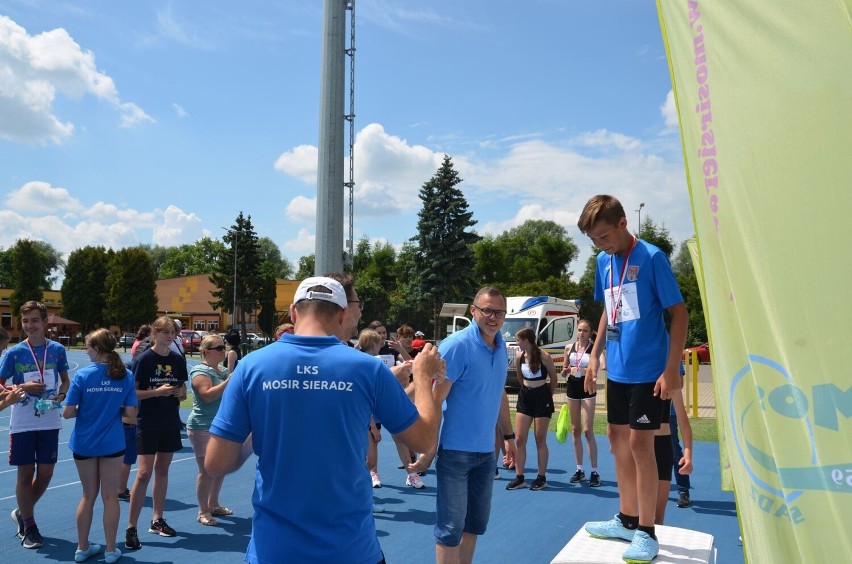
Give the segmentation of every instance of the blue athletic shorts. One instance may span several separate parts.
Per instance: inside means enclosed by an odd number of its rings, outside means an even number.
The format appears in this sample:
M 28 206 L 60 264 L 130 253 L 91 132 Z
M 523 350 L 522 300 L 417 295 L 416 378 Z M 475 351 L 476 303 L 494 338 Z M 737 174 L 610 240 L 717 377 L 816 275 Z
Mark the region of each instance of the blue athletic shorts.
M 125 447 L 123 464 L 132 465 L 136 463 L 138 450 L 137 445 L 137 426 L 135 425 L 124 424 Z
M 9 465 L 16 466 L 35 464 L 56 464 L 58 457 L 58 441 L 59 429 L 45 430 L 28 431 L 10 434 L 10 442 Z

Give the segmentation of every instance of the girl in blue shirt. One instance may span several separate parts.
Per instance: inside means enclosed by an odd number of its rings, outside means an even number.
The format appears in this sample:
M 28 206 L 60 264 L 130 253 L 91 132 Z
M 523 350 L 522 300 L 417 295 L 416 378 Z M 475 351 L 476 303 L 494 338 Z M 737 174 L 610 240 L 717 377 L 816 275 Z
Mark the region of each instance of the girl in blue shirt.
M 68 391 L 63 418 L 78 418 L 69 442 L 82 484 L 83 494 L 77 509 L 76 518 L 78 534 L 78 543 L 74 558 L 75 562 L 82 562 L 101 551 L 102 546 L 88 541 L 93 515 L 93 507 L 99 492 L 103 501 L 103 523 L 106 545 L 105 560 L 108 564 L 116 562 L 122 555 L 115 542 L 120 513 L 117 492 L 125 445 L 122 415 L 136 418 L 137 402 L 133 375 L 128 370 L 115 350 L 116 340 L 107 329 L 98 329 L 86 336 L 86 351 L 93 364 L 78 371 L 75 375 Z

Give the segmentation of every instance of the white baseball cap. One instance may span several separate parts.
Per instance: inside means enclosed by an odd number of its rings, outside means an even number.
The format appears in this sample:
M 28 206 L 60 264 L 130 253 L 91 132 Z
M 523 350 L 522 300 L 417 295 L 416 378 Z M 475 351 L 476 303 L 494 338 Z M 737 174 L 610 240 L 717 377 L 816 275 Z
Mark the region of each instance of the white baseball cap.
M 316 299 L 328 301 L 333 303 L 344 309 L 348 306 L 348 300 L 342 285 L 334 279 L 326 277 L 309 277 L 301 282 L 294 295 L 293 304 L 303 300 L 312 300 Z M 318 286 L 325 288 L 330 292 L 311 291 L 309 289 Z
M 174 322 L 177 327 L 178 331 L 182 329 L 182 323 L 180 319 L 173 319 Z
M 421 331 L 416 331 L 414 335 L 416 336 L 414 337 L 423 337 L 426 335 Z

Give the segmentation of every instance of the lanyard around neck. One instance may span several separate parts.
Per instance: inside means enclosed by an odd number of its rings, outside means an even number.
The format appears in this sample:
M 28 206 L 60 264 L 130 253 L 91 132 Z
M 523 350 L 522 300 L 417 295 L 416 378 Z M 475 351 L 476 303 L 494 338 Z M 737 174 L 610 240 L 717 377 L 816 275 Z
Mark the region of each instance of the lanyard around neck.
M 33 358 L 35 362 L 40 375 L 41 383 L 44 383 L 44 372 L 46 364 L 47 342 L 45 342 L 42 360 L 40 364 L 37 358 L 34 348 L 27 338 L 26 342 Z
M 614 295 L 613 290 L 613 278 L 612 274 L 613 268 L 613 255 L 610 256 L 611 266 L 610 264 L 609 278 L 610 286 L 609 288 L 612 301 L 612 306 L 611 325 L 616 325 L 618 309 L 618 304 L 620 303 L 623 286 L 630 255 L 638 240 L 635 236 L 631 235 L 632 239 L 631 247 L 628 251 L 622 267 L 620 276 L 617 296 Z

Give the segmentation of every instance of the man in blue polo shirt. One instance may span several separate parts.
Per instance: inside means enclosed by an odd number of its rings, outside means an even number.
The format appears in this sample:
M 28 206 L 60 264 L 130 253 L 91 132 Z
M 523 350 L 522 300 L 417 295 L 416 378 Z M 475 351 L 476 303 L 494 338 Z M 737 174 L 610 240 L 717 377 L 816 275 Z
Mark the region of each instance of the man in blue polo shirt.
M 312 277 L 300 283 L 289 311 L 295 325 L 295 335 L 285 334 L 277 341 L 243 358 L 233 373 L 212 426 L 205 464 L 206 471 L 215 478 L 238 468 L 240 447 L 251 432 L 254 450 L 258 457 L 252 533 L 245 560 L 251 563 L 297 562 L 375 564 L 384 561 L 377 537 L 372 511 L 372 492 L 370 476 L 365 465 L 368 443 L 367 429 L 372 415 L 409 447 L 423 453 L 435 445 L 440 419 L 440 405 L 430 393 L 433 378 L 440 382 L 444 367 L 436 348 L 426 346 L 413 365 L 416 404 L 412 404 L 389 369 L 379 360 L 347 346 L 336 335 L 350 334 L 360 315 L 360 303 L 350 277 L 343 277 L 347 286 L 329 277 Z
M 436 399 L 445 401 L 444 418 L 439 438 L 436 468 L 437 482 L 437 523 L 434 529 L 436 540 L 436 558 L 438 563 L 468 563 L 472 561 L 478 535 L 484 534 L 489 519 L 493 487 L 495 427 L 499 424 L 509 459 L 514 460 L 515 444 L 507 397 L 504 388 L 508 359 L 506 345 L 500 333 L 506 313 L 506 298 L 498 288 L 484 287 L 477 293 L 471 308 L 474 323 L 444 340 L 438 349 L 446 362 L 446 380 L 435 385 L 434 392 Z

